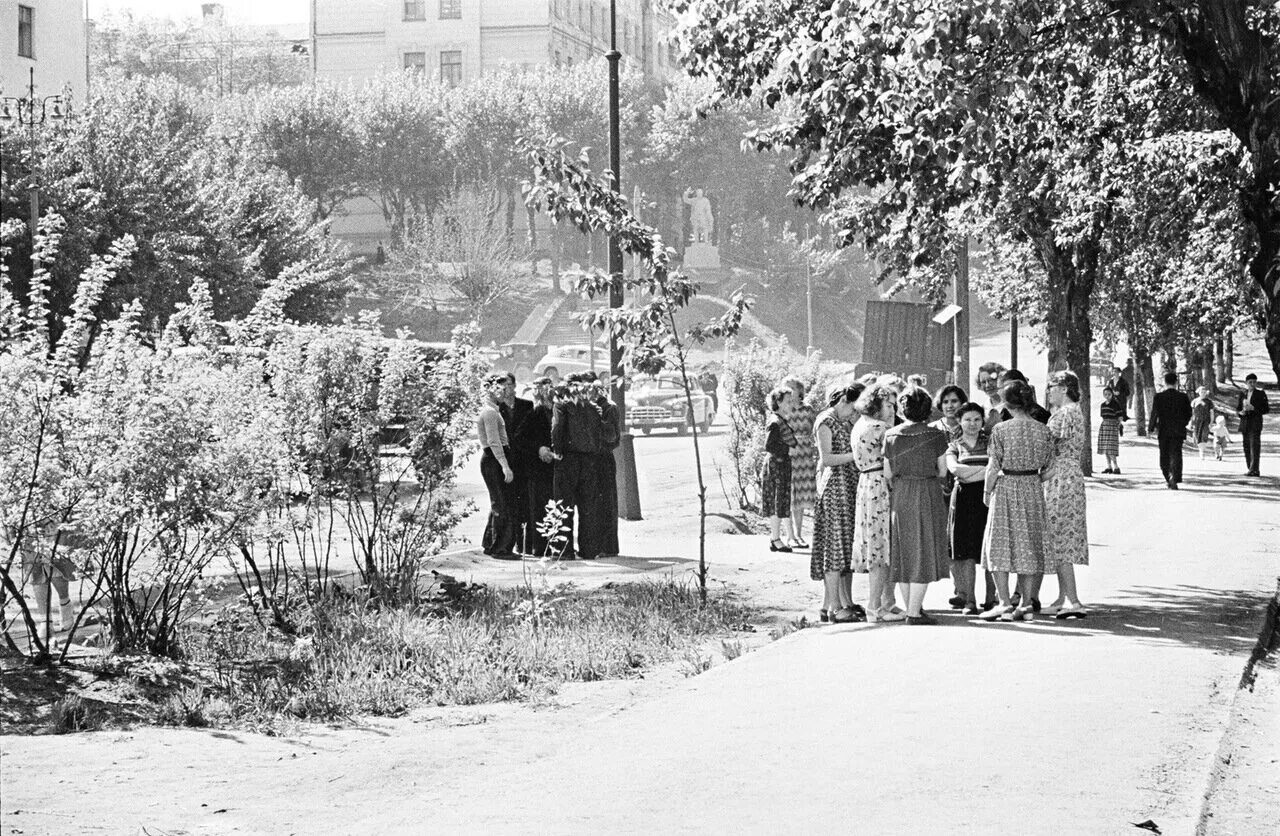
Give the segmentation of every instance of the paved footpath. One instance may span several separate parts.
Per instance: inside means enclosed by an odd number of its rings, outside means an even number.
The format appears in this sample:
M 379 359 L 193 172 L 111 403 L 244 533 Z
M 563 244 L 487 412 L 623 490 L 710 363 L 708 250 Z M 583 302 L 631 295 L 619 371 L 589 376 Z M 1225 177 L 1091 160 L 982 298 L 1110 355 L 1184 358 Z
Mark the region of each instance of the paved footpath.
M 175 730 L 3 739 L 5 800 L 2 832 L 131 833 L 179 833 L 753 833 L 986 834 L 992 832 L 1135 835 L 1134 824 L 1153 819 L 1165 834 L 1193 834 L 1232 699 L 1280 565 L 1280 479 L 1247 480 L 1238 464 L 1189 460 L 1184 490 L 1167 491 L 1155 473 L 1155 444 L 1127 438 L 1121 477 L 1089 480 L 1091 566 L 1081 571 L 1082 594 L 1094 613 L 1084 622 L 987 625 L 947 614 L 941 626 L 847 625 L 803 630 L 622 710 L 582 716 L 563 711 L 525 713 L 518 744 L 502 721 L 428 736 L 425 726 L 399 720 L 367 730 L 318 731 L 305 741 Z M 47 764 L 73 764 L 77 787 L 47 786 L 38 777 Z M 760 547 L 761 539 L 715 535 L 708 552 Z M 1233 834 L 1276 833 L 1280 822 L 1256 820 L 1214 831 Z M 926 605 L 945 606 L 946 584 L 934 586 Z M 1046 579 L 1045 599 L 1052 598 L 1056 582 Z

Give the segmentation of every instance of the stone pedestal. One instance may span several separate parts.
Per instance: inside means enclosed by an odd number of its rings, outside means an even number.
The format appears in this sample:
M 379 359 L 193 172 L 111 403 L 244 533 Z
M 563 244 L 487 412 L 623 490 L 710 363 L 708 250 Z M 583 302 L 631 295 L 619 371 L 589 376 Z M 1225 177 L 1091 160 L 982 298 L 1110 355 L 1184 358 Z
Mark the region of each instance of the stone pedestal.
M 721 265 L 718 247 L 702 242 L 690 243 L 685 249 L 683 266 L 688 269 L 695 269 L 712 270 L 719 269 Z

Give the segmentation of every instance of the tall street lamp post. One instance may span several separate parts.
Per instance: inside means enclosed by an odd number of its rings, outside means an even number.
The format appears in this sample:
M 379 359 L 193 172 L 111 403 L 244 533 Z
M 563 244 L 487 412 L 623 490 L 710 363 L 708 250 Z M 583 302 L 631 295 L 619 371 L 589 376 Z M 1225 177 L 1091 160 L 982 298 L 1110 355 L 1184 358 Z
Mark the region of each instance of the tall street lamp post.
M 0 97 L 0 126 L 16 125 L 20 128 L 26 128 L 29 133 L 29 150 L 31 166 L 32 182 L 28 189 L 30 208 L 30 233 L 34 242 L 39 216 L 39 187 L 35 180 L 36 166 L 36 129 L 48 120 L 62 120 L 68 116 L 68 98 L 60 94 L 37 98 L 35 94 L 34 68 L 29 69 L 28 95 L 24 97 Z
M 615 334 L 610 332 L 610 364 L 612 400 L 616 403 L 620 430 L 620 443 L 615 452 L 617 478 L 618 516 L 623 519 L 638 521 L 641 517 L 633 438 L 627 429 L 624 379 L 621 348 Z M 621 193 L 620 112 L 620 84 L 619 67 L 621 55 L 617 47 L 617 29 L 616 0 L 610 0 L 610 49 L 606 55 L 609 69 L 609 147 L 613 189 L 615 193 Z M 623 304 L 623 257 L 619 239 L 615 235 L 610 237 L 608 253 L 608 268 L 610 276 L 610 307 L 619 309 Z

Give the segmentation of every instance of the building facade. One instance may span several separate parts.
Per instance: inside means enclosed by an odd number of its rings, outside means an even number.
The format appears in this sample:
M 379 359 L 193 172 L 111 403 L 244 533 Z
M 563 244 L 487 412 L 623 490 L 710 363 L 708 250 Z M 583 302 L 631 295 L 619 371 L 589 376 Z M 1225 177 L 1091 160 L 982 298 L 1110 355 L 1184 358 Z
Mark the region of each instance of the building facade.
M 86 35 L 83 0 L 0 0 L 0 94 L 13 97 L 26 97 L 34 69 L 35 96 L 41 97 L 62 94 L 68 87 L 74 100 L 83 100 L 87 92 Z
M 312 39 L 316 76 L 337 81 L 362 81 L 389 70 L 415 68 L 451 84 L 463 83 L 503 63 L 526 66 L 550 63 L 564 66 L 605 54 L 609 47 L 609 4 L 598 0 L 312 0 Z M 625 64 L 649 76 L 661 78 L 676 69 L 668 37 L 676 21 L 653 0 L 622 0 L 617 4 L 618 46 Z

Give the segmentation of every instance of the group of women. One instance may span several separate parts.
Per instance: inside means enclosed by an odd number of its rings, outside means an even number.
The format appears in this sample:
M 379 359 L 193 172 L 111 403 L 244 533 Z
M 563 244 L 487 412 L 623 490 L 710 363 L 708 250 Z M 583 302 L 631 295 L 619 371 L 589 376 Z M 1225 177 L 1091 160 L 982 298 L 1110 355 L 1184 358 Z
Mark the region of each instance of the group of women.
M 1074 566 L 1088 564 L 1084 479 L 1081 462 L 1085 433 L 1077 376 L 1066 370 L 1050 378 L 1048 425 L 1032 416 L 1044 415 L 1029 384 L 1012 374 L 999 391 L 1001 409 L 990 410 L 972 402 L 958 385 L 946 385 L 933 396 L 922 386 L 893 375 L 869 376 L 830 391 L 825 411 L 795 423 L 804 395 L 789 382 L 770 394 L 764 512 L 771 517 L 771 550 L 788 551 L 784 520 L 795 514 L 802 429 L 809 419 L 816 471 L 811 577 L 825 585 L 821 620 L 936 624 L 922 607 L 928 585 L 952 576 L 955 590 L 950 607 L 984 620 L 1026 621 L 1042 610 L 1038 598 L 1044 574 L 1057 574 L 1058 598 L 1042 611 L 1064 619 L 1087 615 L 1077 593 Z M 868 574 L 869 595 L 865 607 L 853 602 L 851 578 L 854 572 Z M 976 597 L 977 565 L 985 569 L 986 593 L 981 605 Z M 792 518 L 789 535 L 796 544 L 801 530 Z M 780 487 L 786 481 L 794 488 L 787 498 Z M 1010 589 L 1010 575 L 1017 575 L 1016 590 Z

